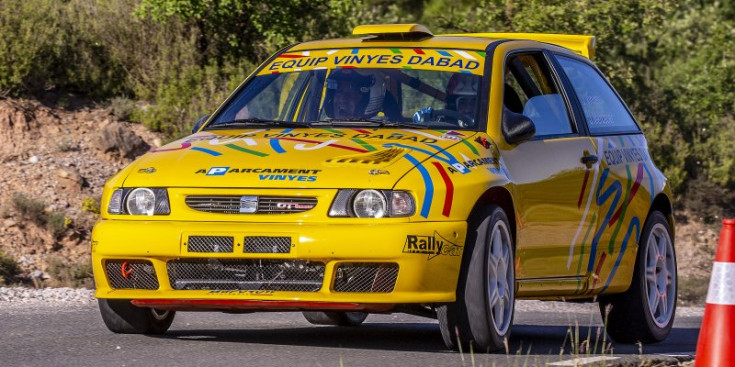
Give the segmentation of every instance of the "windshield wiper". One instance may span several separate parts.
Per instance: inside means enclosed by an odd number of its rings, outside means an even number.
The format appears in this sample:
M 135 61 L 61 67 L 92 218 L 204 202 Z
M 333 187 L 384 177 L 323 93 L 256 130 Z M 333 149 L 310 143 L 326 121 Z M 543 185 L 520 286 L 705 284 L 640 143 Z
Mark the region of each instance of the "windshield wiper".
M 214 124 L 209 126 L 204 130 L 217 129 L 223 129 L 241 126 L 264 125 L 272 125 L 290 127 L 309 127 L 309 125 L 307 124 L 298 123 L 286 121 L 273 120 L 254 118 L 248 118 L 246 119 L 238 119 L 230 121 Z
M 403 127 L 410 128 L 427 129 L 431 128 L 429 126 L 413 123 L 408 122 L 386 121 L 380 121 L 379 124 L 380 127 Z
M 382 120 L 374 120 L 366 118 L 329 118 L 329 119 L 317 121 L 310 124 L 312 126 L 351 126 L 368 124 L 372 127 L 395 127 L 418 128 L 428 128 L 428 126 L 421 125 L 413 123 Z

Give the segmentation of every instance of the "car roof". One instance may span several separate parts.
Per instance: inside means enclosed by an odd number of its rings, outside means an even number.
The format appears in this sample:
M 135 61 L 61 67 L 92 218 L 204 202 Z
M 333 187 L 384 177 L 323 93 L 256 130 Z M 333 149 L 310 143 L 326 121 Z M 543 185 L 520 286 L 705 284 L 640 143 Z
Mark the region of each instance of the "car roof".
M 358 26 L 353 31 L 353 35 L 359 35 L 365 37 L 321 40 L 304 42 L 294 46 L 288 51 L 299 51 L 321 49 L 356 48 L 431 48 L 465 49 L 484 51 L 490 43 L 500 40 L 524 40 L 535 41 L 552 44 L 566 48 L 580 55 L 591 59 L 594 55 L 595 47 L 595 37 L 588 35 L 547 34 L 533 33 L 474 33 L 435 35 L 425 26 L 418 24 L 380 24 Z

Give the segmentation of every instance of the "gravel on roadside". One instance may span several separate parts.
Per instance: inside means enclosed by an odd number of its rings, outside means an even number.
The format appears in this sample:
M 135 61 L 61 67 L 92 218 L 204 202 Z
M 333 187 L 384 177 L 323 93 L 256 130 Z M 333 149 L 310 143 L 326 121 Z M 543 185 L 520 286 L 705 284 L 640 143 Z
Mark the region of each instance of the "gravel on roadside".
M 96 300 L 93 296 L 94 291 L 89 289 L 79 288 L 41 288 L 41 289 L 21 287 L 0 287 L 0 307 L 17 304 L 19 305 L 60 303 L 61 304 L 74 304 L 87 305 L 96 304 Z

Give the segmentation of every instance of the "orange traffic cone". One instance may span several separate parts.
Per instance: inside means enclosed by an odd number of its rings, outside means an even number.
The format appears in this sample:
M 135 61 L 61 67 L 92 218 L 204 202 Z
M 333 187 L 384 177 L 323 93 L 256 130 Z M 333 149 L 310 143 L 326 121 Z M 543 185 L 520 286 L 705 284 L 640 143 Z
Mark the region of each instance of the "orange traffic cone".
M 725 219 L 723 223 L 708 292 L 705 311 L 698 341 L 695 362 L 695 367 L 735 366 L 735 219 Z

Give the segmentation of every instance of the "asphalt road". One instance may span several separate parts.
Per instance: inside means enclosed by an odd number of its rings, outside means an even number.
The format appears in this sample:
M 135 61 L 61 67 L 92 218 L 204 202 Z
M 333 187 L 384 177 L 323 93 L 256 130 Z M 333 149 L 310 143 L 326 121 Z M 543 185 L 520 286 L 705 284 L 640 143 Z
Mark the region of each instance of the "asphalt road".
M 570 337 L 578 327 L 581 342 L 589 337 L 593 348 L 597 339 L 599 353 L 604 333 L 597 337 L 602 323 L 594 305 L 576 305 L 533 301 L 519 302 L 508 353 L 485 354 L 452 352 L 445 350 L 436 321 L 402 314 L 370 315 L 365 324 L 357 329 L 310 325 L 299 313 L 260 313 L 239 315 L 215 313 L 178 313 L 168 334 L 158 337 L 113 334 L 106 329 L 95 305 L 62 304 L 32 306 L 8 303 L 0 304 L 0 366 L 303 366 L 474 366 L 492 366 L 543 366 L 579 358 L 601 358 L 598 354 L 583 350 L 576 354 L 572 352 Z M 674 329 L 666 342 L 644 346 L 611 344 L 612 351 L 603 356 L 609 365 L 623 365 L 640 357 L 675 362 L 672 358 L 661 355 L 693 355 L 701 321 L 701 309 L 679 309 Z

